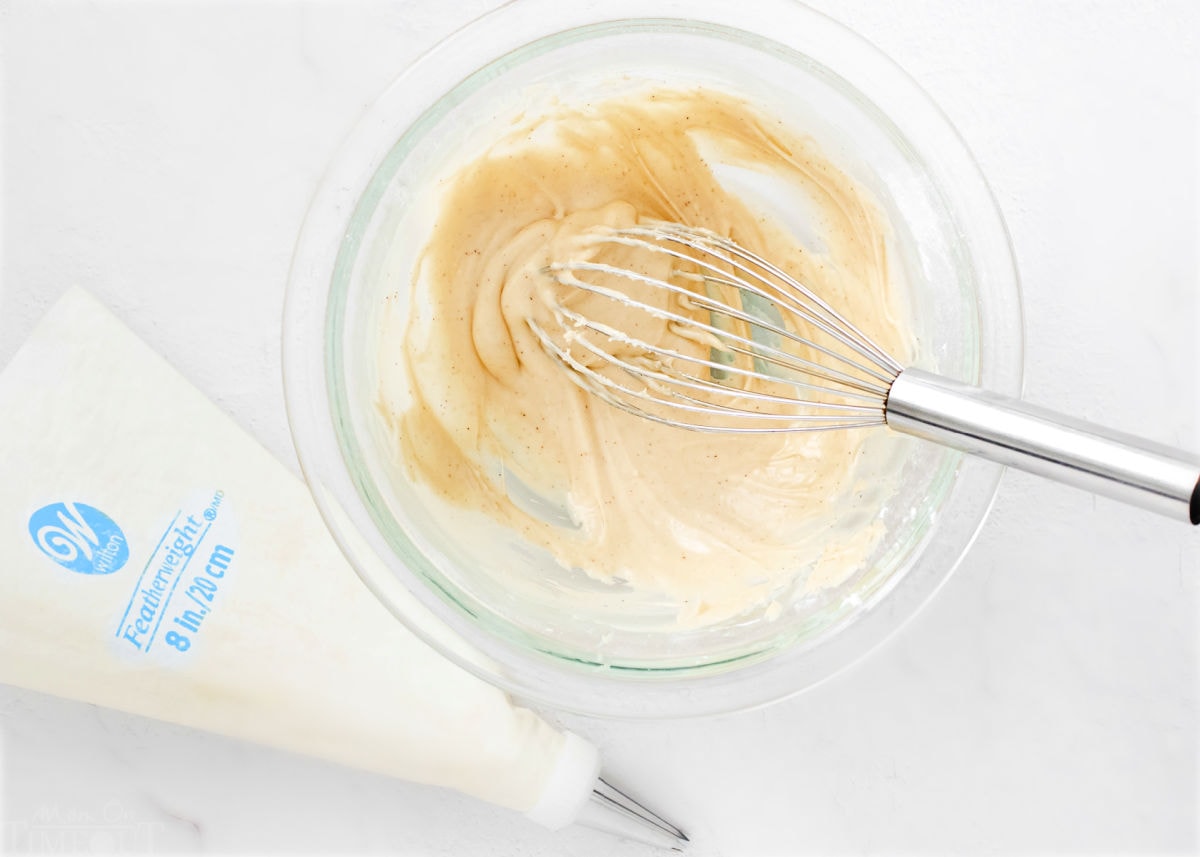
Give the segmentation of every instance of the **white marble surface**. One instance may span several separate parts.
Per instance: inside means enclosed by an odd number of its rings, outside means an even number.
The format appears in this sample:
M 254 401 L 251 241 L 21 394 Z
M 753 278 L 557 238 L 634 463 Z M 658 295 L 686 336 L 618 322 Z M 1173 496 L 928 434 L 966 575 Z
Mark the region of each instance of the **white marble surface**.
M 610 768 L 693 834 L 696 857 L 836 853 L 1189 853 L 1197 848 L 1197 586 L 1200 534 L 1182 526 L 1010 472 L 979 542 L 935 602 L 892 642 L 852 670 L 805 695 L 755 713 L 695 722 L 642 724 L 563 719 L 602 746 Z M 87 287 L 293 469 L 279 376 L 278 327 L 289 253 L 312 186 L 354 116 L 416 53 L 493 2 L 220 3 L 12 2 L 3 3 L 3 240 L 0 363 L 6 362 L 36 318 L 73 282 Z M 1198 12 L 1194 2 L 1021 2 L 821 0 L 815 4 L 888 51 L 933 94 L 978 156 L 1008 220 L 1022 273 L 1027 323 L 1027 397 L 1175 444 L 1197 447 L 1197 322 Z M 582 829 L 553 836 L 506 812 L 465 798 L 20 690 L 0 687 L 3 751 L 0 843 L 6 851 L 388 852 L 406 855 L 650 855 Z

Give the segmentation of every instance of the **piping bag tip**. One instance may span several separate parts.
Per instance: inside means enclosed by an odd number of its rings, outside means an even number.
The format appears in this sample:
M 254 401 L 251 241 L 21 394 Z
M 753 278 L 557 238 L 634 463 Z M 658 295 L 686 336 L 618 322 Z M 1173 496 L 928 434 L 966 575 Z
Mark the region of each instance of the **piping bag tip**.
M 675 851 L 683 851 L 690 841 L 686 834 L 678 827 L 651 810 L 609 782 L 603 775 L 597 779 L 588 803 L 580 813 L 576 823 L 620 837 Z
M 614 785 L 602 775 L 599 754 L 596 746 L 570 731 L 563 733 L 563 741 L 556 760 L 542 787 L 542 794 L 534 807 L 525 813 L 528 818 L 554 831 L 576 823 L 621 838 L 680 852 L 689 842 L 688 837 L 675 825 L 667 821 Z

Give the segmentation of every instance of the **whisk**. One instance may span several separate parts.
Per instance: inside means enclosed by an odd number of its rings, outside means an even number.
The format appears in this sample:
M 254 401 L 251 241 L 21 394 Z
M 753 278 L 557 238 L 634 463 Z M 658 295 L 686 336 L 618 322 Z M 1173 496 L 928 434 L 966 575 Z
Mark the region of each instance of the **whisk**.
M 674 223 L 652 223 L 623 228 L 597 228 L 590 241 L 666 256 L 671 273 L 664 277 L 587 258 L 552 262 L 544 271 L 558 283 L 554 329 L 528 321 L 544 350 L 586 391 L 622 410 L 659 423 L 695 431 L 748 434 L 851 429 L 879 425 L 1191 522 L 1200 524 L 1200 457 L 900 364 L 826 301 L 768 260 L 715 233 Z M 606 320 L 579 312 L 579 292 L 619 306 L 627 319 L 631 312 L 666 324 L 672 333 L 702 347 L 686 349 L 649 341 Z

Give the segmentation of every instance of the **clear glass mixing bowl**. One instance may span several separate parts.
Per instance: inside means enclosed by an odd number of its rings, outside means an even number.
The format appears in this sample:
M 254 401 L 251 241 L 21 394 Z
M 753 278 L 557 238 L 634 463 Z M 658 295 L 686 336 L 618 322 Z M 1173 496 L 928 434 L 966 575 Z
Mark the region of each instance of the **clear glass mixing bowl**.
M 818 13 L 786 0 L 731 4 L 718 0 L 609 0 L 600 8 L 549 0 L 516 0 L 458 31 L 407 69 L 362 119 L 339 152 L 310 208 L 293 260 L 284 323 L 285 388 L 292 430 L 307 481 L 331 531 L 360 575 L 399 619 L 458 664 L 526 699 L 582 713 L 627 716 L 683 716 L 752 707 L 810 687 L 859 657 L 907 621 L 947 578 L 977 533 L 994 495 L 1001 468 L 913 441 L 901 485 L 882 512 L 887 533 L 862 569 L 843 584 L 774 620 L 756 614 L 698 629 L 675 629 L 635 610 L 621 614 L 595 592 L 609 585 L 563 569 L 518 541 L 483 545 L 463 537 L 396 468 L 378 418 L 378 313 L 388 294 L 407 300 L 412 262 L 430 232 L 440 174 L 486 141 L 497 123 L 542 95 L 579 99 L 643 79 L 678 86 L 712 86 L 739 94 L 814 138 L 828 157 L 876 195 L 896 233 L 896 258 L 909 285 L 918 340 L 916 365 L 1009 395 L 1020 394 L 1021 328 L 1017 275 L 1004 224 L 977 165 L 947 120 L 909 77 L 863 40 Z M 454 633 L 432 632 L 429 614 Z M 504 583 L 524 574 L 518 588 Z

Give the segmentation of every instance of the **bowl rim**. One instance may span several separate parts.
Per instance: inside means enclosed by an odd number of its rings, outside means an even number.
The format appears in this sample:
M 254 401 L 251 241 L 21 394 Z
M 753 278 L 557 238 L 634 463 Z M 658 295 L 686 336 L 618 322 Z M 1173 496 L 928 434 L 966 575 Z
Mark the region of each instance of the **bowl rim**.
M 979 368 L 1001 370 L 988 387 L 1012 395 L 1019 394 L 1023 364 L 1023 324 L 1018 276 L 1010 237 L 996 201 L 969 149 L 941 110 L 901 68 L 858 35 L 828 17 L 791 0 L 761 0 L 751 16 L 716 0 L 610 0 L 602 14 L 549 0 L 511 0 L 452 33 L 409 65 L 360 119 L 344 141 L 312 199 L 292 258 L 283 317 L 283 376 L 288 421 L 302 471 L 328 529 L 356 572 L 381 602 L 417 636 L 464 669 L 518 696 L 564 710 L 591 715 L 634 717 L 692 716 L 758 707 L 814 687 L 861 659 L 914 618 L 949 578 L 978 535 L 995 498 L 1002 467 L 977 460 L 966 464 L 976 477 L 969 522 L 941 562 L 937 579 L 905 597 L 903 585 L 916 569 L 907 569 L 873 608 L 875 621 L 867 623 L 868 610 L 813 649 L 793 654 L 805 659 L 805 669 L 787 671 L 787 651 L 745 667 L 712 675 L 688 676 L 655 683 L 599 670 L 586 673 L 547 660 L 456 616 L 423 576 L 406 569 L 374 525 L 341 452 L 328 385 L 325 340 L 330 285 L 347 229 L 363 194 L 396 140 L 379 143 L 397 123 L 397 103 L 404 104 L 403 115 L 422 116 L 447 93 L 419 83 L 446 58 L 450 69 L 483 66 L 530 42 L 578 27 L 637 20 L 701 22 L 776 40 L 750 26 L 769 16 L 773 34 L 802 24 L 844 51 L 852 48 L 870 76 L 885 72 L 889 88 L 920 108 L 950 154 L 955 177 L 972 185 L 973 205 L 984 209 L 990 249 L 1010 276 L 994 297 L 1001 300 L 979 319 L 981 352 L 999 325 L 1008 339 L 1009 365 Z M 957 477 L 942 505 L 949 506 L 962 491 L 963 481 Z M 482 46 L 489 50 L 483 62 L 467 60 Z M 506 35 L 497 49 L 495 33 Z M 398 573 L 407 590 L 397 589 Z

